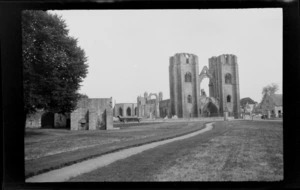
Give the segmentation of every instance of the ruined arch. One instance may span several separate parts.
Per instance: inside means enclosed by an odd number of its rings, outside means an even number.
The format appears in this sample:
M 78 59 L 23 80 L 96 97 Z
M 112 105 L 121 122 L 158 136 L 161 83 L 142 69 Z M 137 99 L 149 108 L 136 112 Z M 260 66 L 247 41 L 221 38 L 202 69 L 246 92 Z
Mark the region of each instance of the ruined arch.
M 208 117 L 215 117 L 219 115 L 219 112 L 218 108 L 213 102 L 209 101 L 203 108 L 202 111 L 202 115 Z
M 54 128 L 54 113 L 50 112 L 47 112 L 43 114 L 41 118 L 41 127 L 44 128 Z
M 204 66 L 199 76 L 199 84 L 201 84 L 202 80 L 206 77 L 210 79 L 211 82 L 213 78 L 213 77 L 211 73 L 210 73 L 208 68 L 206 67 L 208 66 Z
M 151 98 L 151 96 L 155 96 L 155 103 L 153 109 L 155 110 L 149 112 L 152 112 L 155 117 L 159 117 L 160 116 L 159 109 L 159 98 L 157 94 L 155 93 L 150 93 L 148 97 L 148 100 L 152 99 Z
M 126 111 L 127 116 L 131 116 L 131 108 L 129 106 Z
M 150 93 L 148 97 L 149 101 L 151 98 L 151 96 L 155 96 L 155 99 L 158 100 L 158 95 L 155 93 Z
M 212 89 L 214 85 L 214 80 L 213 80 L 214 78 L 212 74 L 210 73 L 208 68 L 206 67 L 208 66 L 204 66 L 199 76 L 199 84 L 201 88 L 201 84 L 204 78 L 208 78 L 209 80 L 209 91 L 210 91 L 211 87 Z M 209 94 L 210 97 L 213 94 Z M 209 92 L 207 92 L 205 93 L 211 93 Z

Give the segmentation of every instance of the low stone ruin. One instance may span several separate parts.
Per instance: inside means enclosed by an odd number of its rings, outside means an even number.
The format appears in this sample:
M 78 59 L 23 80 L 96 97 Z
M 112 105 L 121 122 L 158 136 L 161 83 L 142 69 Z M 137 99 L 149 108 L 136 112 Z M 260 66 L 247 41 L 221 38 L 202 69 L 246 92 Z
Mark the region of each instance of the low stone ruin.
M 104 130 L 113 129 L 113 117 L 112 98 L 82 98 L 78 103 L 76 111 L 75 109 L 71 114 L 71 130 L 97 130 L 101 129 Z

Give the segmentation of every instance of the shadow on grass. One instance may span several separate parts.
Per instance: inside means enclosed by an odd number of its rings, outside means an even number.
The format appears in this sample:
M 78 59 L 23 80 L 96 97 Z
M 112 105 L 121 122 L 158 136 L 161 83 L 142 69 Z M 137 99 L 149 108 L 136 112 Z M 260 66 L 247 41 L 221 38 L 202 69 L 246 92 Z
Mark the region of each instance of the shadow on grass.
M 70 131 L 70 128 L 64 127 L 56 127 L 54 128 L 50 126 L 45 126 L 47 127 L 39 128 L 29 129 L 25 129 L 24 135 L 25 137 L 42 136 L 48 136 L 50 131 L 51 132 L 52 132 L 51 130 L 69 131 Z
M 123 128 L 125 128 L 137 126 L 143 126 L 148 125 L 159 124 L 159 122 L 144 123 L 130 122 L 126 123 L 118 122 L 113 124 L 114 127 L 118 127 L 122 129 Z
M 24 136 L 28 137 L 37 136 L 42 136 L 40 135 L 45 136 L 49 135 L 48 132 L 40 130 L 37 130 L 33 131 L 25 131 Z

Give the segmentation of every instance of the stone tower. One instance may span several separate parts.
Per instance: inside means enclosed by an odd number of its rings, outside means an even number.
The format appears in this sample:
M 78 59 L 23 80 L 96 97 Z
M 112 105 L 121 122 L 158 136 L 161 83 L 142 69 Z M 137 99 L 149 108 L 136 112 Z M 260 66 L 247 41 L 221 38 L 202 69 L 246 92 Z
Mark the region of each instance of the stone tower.
M 162 101 L 163 99 L 163 93 L 161 92 L 159 92 L 159 101 Z
M 197 117 L 199 116 L 199 109 L 200 87 L 198 78 L 199 72 L 198 58 L 196 55 L 185 53 L 178 53 L 171 57 L 170 58 L 169 72 L 170 88 L 171 110 L 171 115 L 176 115 L 180 118 L 184 118 Z
M 229 113 L 229 116 L 233 116 L 237 118 L 240 116 L 240 100 L 239 81 L 239 77 L 237 59 L 235 55 L 230 54 L 221 55 L 216 57 L 211 57 L 209 60 L 209 72 L 212 76 L 209 83 L 209 90 L 210 96 L 216 98 L 219 102 L 219 112 L 222 113 L 227 109 Z

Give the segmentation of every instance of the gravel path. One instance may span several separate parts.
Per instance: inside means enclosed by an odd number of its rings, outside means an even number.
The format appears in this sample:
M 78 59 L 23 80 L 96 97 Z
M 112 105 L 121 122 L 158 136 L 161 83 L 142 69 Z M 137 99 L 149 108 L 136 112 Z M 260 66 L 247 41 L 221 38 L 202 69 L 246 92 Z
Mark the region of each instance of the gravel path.
M 189 138 L 205 132 L 210 130 L 213 128 L 212 123 L 208 123 L 205 128 L 195 132 L 185 135 L 178 137 L 157 142 L 155 142 L 140 146 L 126 149 L 116 152 L 107 154 L 99 157 L 88 160 L 69 166 L 54 170 L 35 176 L 26 179 L 26 182 L 61 182 L 66 181 L 71 178 L 94 170 L 108 165 L 118 160 L 124 159 L 128 157 L 142 152 L 149 149 L 172 142 Z

